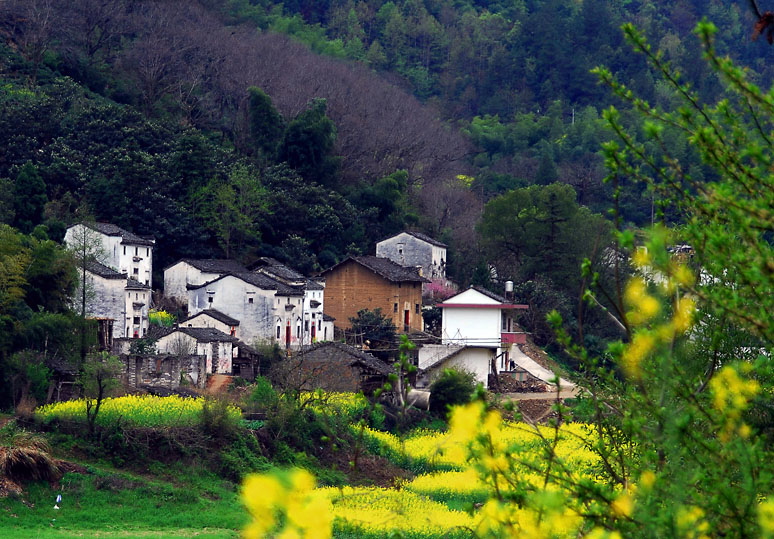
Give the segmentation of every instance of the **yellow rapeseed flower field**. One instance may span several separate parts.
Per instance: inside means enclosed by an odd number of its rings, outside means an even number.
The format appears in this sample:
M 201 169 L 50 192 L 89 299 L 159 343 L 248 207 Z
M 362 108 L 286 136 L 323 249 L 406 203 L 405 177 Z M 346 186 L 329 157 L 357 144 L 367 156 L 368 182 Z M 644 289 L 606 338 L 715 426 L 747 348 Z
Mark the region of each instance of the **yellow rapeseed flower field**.
M 121 421 L 143 427 L 161 427 L 192 426 L 198 424 L 204 403 L 204 398 L 185 398 L 177 396 L 160 397 L 148 395 L 130 395 L 122 397 L 103 399 L 96 423 L 100 425 L 109 425 Z M 36 416 L 45 421 L 56 419 L 77 422 L 86 422 L 86 399 L 80 399 L 51 404 L 38 408 L 35 412 Z M 235 419 L 241 417 L 241 412 L 238 407 L 231 406 L 228 411 Z

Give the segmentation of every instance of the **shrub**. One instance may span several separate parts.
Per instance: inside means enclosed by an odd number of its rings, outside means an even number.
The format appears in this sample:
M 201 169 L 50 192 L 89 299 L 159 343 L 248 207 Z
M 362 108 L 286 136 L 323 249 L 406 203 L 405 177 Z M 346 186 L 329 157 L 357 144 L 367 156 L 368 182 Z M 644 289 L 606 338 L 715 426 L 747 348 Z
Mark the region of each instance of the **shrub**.
M 471 401 L 475 389 L 476 383 L 474 374 L 460 369 L 449 368 L 443 370 L 439 377 L 431 384 L 430 410 L 435 413 L 440 414 L 445 414 L 450 407 L 456 405 L 465 404 Z
M 256 379 L 253 390 L 251 392 L 248 400 L 250 404 L 254 405 L 260 409 L 268 409 L 276 406 L 279 398 L 277 392 L 272 386 L 270 381 L 266 378 L 262 376 L 258 376 Z
M 202 405 L 200 420 L 200 424 L 203 431 L 207 434 L 218 440 L 231 440 L 236 437 L 239 429 L 239 418 L 233 413 L 232 406 L 224 399 L 212 398 L 206 397 Z

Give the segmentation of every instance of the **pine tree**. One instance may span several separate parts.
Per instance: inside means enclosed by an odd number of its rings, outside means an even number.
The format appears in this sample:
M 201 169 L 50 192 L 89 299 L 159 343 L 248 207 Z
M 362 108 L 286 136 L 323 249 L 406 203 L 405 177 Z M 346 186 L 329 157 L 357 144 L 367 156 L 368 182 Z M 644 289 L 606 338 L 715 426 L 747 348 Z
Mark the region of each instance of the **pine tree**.
M 43 211 L 47 201 L 46 184 L 33 164 L 28 161 L 20 169 L 15 182 L 13 198 L 15 213 L 14 225 L 24 233 L 30 233 L 35 226 L 41 223 L 43 216 Z

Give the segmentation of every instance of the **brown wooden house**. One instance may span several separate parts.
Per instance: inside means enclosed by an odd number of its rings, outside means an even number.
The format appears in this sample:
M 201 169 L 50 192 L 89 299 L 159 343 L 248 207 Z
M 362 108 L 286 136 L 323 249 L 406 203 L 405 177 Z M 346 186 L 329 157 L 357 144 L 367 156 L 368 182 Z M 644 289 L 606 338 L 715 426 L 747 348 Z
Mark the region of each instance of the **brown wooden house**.
M 422 283 L 427 282 L 421 275 L 421 271 L 417 268 L 402 266 L 388 259 L 371 256 L 350 257 L 320 274 L 326 279 L 325 294 L 325 312 L 337 319 L 337 326 L 344 328 L 351 328 L 350 317 L 356 317 L 359 310 L 381 308 L 382 313 L 390 317 L 398 332 L 423 331 L 423 321 L 421 312 L 422 304 Z

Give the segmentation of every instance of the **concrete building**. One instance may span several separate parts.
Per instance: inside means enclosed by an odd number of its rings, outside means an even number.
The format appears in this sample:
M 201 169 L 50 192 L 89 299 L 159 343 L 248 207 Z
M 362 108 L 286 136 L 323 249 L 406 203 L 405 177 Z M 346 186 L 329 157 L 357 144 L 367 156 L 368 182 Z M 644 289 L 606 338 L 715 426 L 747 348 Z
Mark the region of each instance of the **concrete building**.
M 94 258 L 103 264 L 151 288 L 152 282 L 153 249 L 155 245 L 155 239 L 134 234 L 118 226 L 108 223 L 80 223 L 71 226 L 67 229 L 64 239 L 65 244 L 72 249 L 77 249 L 79 245 L 85 241 L 92 247 L 99 246 L 101 252 Z
M 422 267 L 422 276 L 428 279 L 446 279 L 446 245 L 426 235 L 416 232 L 402 232 L 376 244 L 376 256 L 389 259 L 404 267 Z
M 418 367 L 427 372 L 451 366 L 457 366 L 474 373 L 478 381 L 488 386 L 488 374 L 510 369 L 511 356 L 523 356 L 517 346 L 526 342 L 526 335 L 515 323 L 514 316 L 517 311 L 527 309 L 526 305 L 513 304 L 501 296 L 477 287 L 471 287 L 438 305 L 442 310 L 442 342 L 438 345 L 425 345 L 419 351 Z
M 371 256 L 362 256 L 349 258 L 326 270 L 321 274 L 326 280 L 325 290 L 326 312 L 336 318 L 338 327 L 347 328 L 351 327 L 350 318 L 356 316 L 361 309 L 373 310 L 380 308 L 383 314 L 391 318 L 398 332 L 406 333 L 423 330 L 423 321 L 421 313 L 422 299 L 422 284 L 428 281 L 419 274 L 418 268 L 404 267 L 388 259 Z

